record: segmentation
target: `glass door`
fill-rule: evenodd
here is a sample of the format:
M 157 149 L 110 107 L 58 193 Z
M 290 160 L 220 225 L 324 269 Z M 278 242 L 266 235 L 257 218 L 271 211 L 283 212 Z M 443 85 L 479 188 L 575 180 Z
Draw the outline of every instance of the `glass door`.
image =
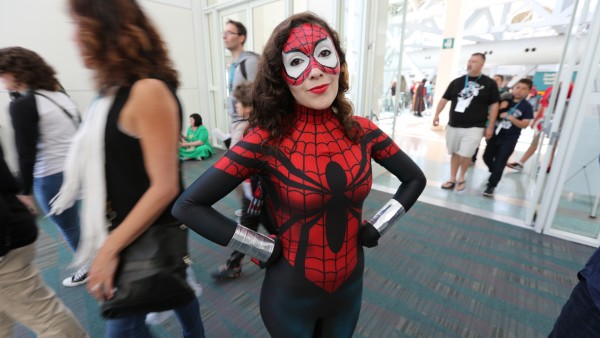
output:
M 565 48 L 565 54 L 554 85 L 553 94 L 549 102 L 549 110 L 547 132 L 547 146 L 539 161 L 540 170 L 535 185 L 534 203 L 529 211 L 528 216 L 533 212 L 535 229 L 550 235 L 585 244 L 595 246 L 600 245 L 600 221 L 596 216 L 600 191 L 600 124 L 600 22 L 595 20 L 588 24 L 584 23 L 585 18 L 598 12 L 597 2 L 582 1 L 576 2 L 577 6 Z M 580 50 L 584 51 L 578 56 Z
M 263 1 L 241 2 L 237 1 L 231 2 L 218 2 L 204 13 L 206 20 L 205 30 L 210 52 L 210 74 L 211 78 L 210 95 L 214 126 L 226 134 L 229 130 L 229 117 L 226 111 L 226 106 L 228 90 L 229 67 L 233 61 L 231 53 L 225 48 L 222 38 L 223 28 L 228 20 L 240 21 L 247 28 L 247 37 L 244 46 L 244 50 L 253 51 L 260 54 L 274 27 L 286 17 L 286 4 L 285 0 Z M 213 144 L 221 144 L 216 138 L 215 133 L 212 133 L 213 139 Z

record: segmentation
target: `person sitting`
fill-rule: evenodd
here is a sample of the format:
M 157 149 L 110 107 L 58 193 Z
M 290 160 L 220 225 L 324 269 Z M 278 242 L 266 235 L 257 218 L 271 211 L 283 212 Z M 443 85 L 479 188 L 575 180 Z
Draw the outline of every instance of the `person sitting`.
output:
M 195 113 L 190 115 L 190 126 L 187 131 L 186 135 L 181 135 L 180 150 L 180 158 L 183 160 L 203 160 L 208 158 L 214 154 L 214 151 L 210 143 L 208 130 L 202 123 L 202 119 L 200 115 Z

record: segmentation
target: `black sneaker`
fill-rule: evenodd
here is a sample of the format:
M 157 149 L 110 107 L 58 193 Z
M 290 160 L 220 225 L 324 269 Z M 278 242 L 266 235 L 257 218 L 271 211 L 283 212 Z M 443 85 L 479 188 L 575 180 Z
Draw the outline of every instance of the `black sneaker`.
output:
M 218 267 L 213 271 L 210 274 L 212 278 L 219 280 L 230 278 L 232 279 L 240 276 L 242 271 L 241 266 L 233 267 L 228 266 L 228 264 L 223 264 Z
M 88 278 L 87 272 L 87 268 L 83 268 L 79 270 L 74 274 L 74 275 L 63 280 L 62 284 L 66 287 L 72 287 L 84 284 L 87 282 Z
M 494 195 L 494 189 L 496 188 L 489 186 L 487 186 L 487 187 L 483 193 L 483 196 L 489 197 L 493 197 Z
M 510 168 L 518 171 L 522 171 L 523 169 L 523 165 L 517 162 L 513 162 L 506 165 L 506 166 Z

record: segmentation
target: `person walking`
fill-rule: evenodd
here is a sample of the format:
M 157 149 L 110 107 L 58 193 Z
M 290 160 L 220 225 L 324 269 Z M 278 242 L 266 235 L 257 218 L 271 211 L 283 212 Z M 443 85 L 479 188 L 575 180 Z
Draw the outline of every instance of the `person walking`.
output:
M 471 163 L 472 157 L 481 142 L 482 137 L 491 138 L 494 132 L 500 98 L 496 82 L 482 73 L 485 60 L 485 55 L 481 53 L 474 53 L 470 58 L 467 65 L 467 74 L 456 79 L 450 83 L 438 105 L 432 122 L 434 127 L 439 125 L 439 116 L 447 103 L 451 102 L 449 121 L 446 131 L 446 145 L 448 153 L 451 157 L 450 170 L 450 179 L 441 185 L 441 189 L 455 189 L 460 192 L 466 188 L 466 182 L 465 175 Z
M 17 322 L 27 327 L 40 337 L 51 338 L 78 338 L 89 337 L 72 313 L 56 295 L 54 291 L 46 285 L 39 271 L 33 263 L 36 253 L 35 241 L 38 235 L 38 231 L 34 216 L 18 195 L 20 190 L 5 161 L 1 144 L 0 146 L 0 321 L 0 337 L 13 337 L 13 323 Z
M 244 83 L 252 83 L 257 75 L 259 57 L 256 53 L 244 50 L 244 45 L 247 39 L 247 28 L 240 22 L 232 20 L 228 20 L 224 27 L 223 36 L 223 41 L 226 48 L 231 54 L 233 59 L 228 74 L 228 87 L 227 110 L 231 122 L 230 126 L 229 139 L 224 141 L 228 148 L 232 147 L 243 138 L 244 133 L 248 127 L 248 116 L 238 109 L 244 109 L 239 103 L 234 93 L 237 88 Z M 218 266 L 210 273 L 212 277 L 219 280 L 238 277 L 241 273 L 241 265 L 239 265 L 243 256 L 234 251 L 225 263 Z M 247 214 L 247 209 L 250 204 L 250 200 L 243 191 L 243 186 L 236 188 L 236 194 L 239 196 L 241 208 L 236 211 L 236 216 L 242 219 L 253 220 L 256 218 Z M 217 136 L 222 133 L 216 130 Z
M 183 187 L 178 147 L 182 121 L 181 106 L 175 93 L 179 80 L 159 33 L 135 0 L 68 0 L 69 10 L 75 24 L 75 40 L 85 65 L 94 72 L 95 85 L 99 92 L 98 97 L 89 106 L 84 123 L 71 147 L 67 161 L 67 174 L 59 193 L 52 205 L 52 213 L 59 213 L 75 200 L 81 182 L 83 192 L 82 213 L 83 221 L 81 251 L 74 264 L 91 261 L 87 291 L 101 303 L 107 303 L 121 292 L 116 287 L 122 253 L 149 230 L 159 231 L 169 225 L 179 223 L 170 213 L 171 207 Z M 151 333 L 145 321 L 147 313 L 143 307 L 106 320 L 105 338 L 151 337 Z M 191 290 L 172 305 L 182 327 L 183 337 L 205 337 L 198 300 Z M 156 266 L 145 264 L 137 269 L 152 271 Z
M 483 195 L 487 197 L 493 197 L 495 188 L 501 179 L 505 166 L 517 143 L 522 129 L 528 127 L 530 122 L 533 118 L 533 110 L 526 97 L 532 86 L 532 80 L 524 78 L 519 80 L 513 87 L 512 96 L 512 100 L 504 100 L 501 104 L 499 119 L 497 124 L 496 131 L 493 136 L 489 139 L 483 155 L 483 159 L 491 174 L 490 174 L 487 185 Z
M 0 49 L 0 78 L 8 91 L 12 92 L 12 100 L 9 107 L 18 157 L 21 187 L 19 197 L 30 209 L 35 210 L 36 206 L 33 196 L 44 214 L 48 214 L 50 201 L 57 193 L 63 181 L 63 175 L 68 149 L 80 122 L 79 112 L 76 105 L 63 89 L 56 77 L 54 69 L 40 56 L 33 51 L 20 47 L 8 47 Z M 77 250 L 80 238 L 80 222 L 77 204 L 58 215 L 49 215 L 49 219 L 59 230 L 73 253 Z M 81 285 L 87 282 L 87 267 L 83 266 L 72 275 L 64 279 L 62 285 L 69 287 Z

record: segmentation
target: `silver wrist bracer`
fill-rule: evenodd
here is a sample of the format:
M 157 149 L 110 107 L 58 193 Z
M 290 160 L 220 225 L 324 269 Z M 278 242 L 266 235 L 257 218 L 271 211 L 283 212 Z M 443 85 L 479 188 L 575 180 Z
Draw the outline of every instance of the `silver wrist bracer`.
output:
M 389 200 L 369 221 L 369 223 L 373 225 L 380 235 L 383 235 L 391 226 L 399 218 L 406 213 L 404 208 L 401 203 L 400 203 L 394 199 Z
M 230 248 L 257 259 L 260 261 L 265 262 L 269 259 L 274 249 L 275 243 L 274 239 L 259 233 L 253 231 L 239 224 L 238 224 L 234 234 L 227 246 Z

